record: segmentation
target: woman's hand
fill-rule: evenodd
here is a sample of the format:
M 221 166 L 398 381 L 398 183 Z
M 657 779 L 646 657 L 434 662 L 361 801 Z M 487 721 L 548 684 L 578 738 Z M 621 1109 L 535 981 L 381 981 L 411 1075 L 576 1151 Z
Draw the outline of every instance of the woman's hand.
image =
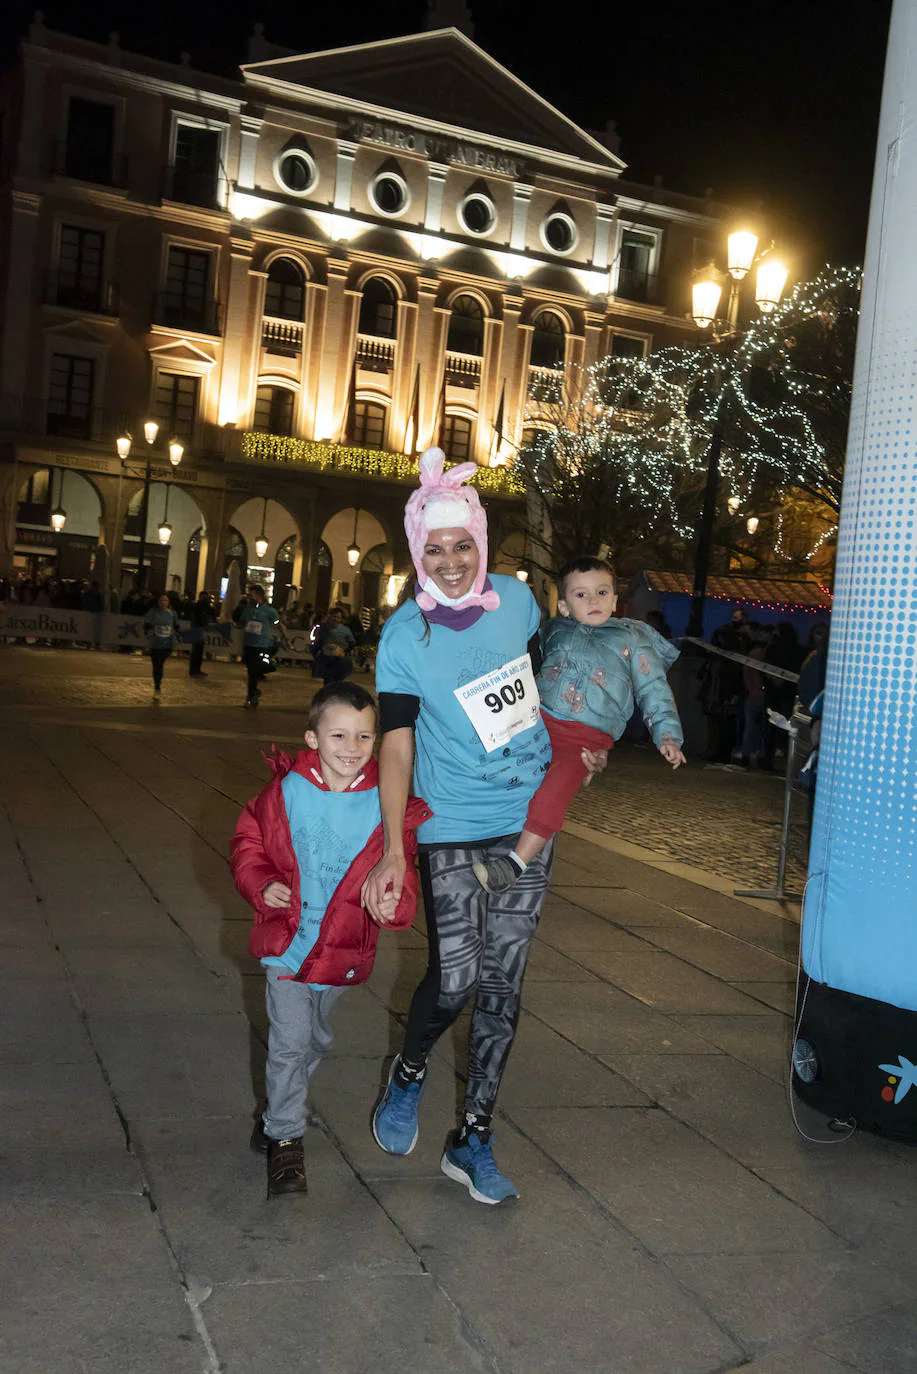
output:
M 402 894 L 406 864 L 404 853 L 385 853 L 368 875 L 361 890 L 361 902 L 373 920 L 384 925 L 392 921 Z
M 588 771 L 582 786 L 589 786 L 594 776 L 605 769 L 608 759 L 608 753 L 606 749 L 594 751 L 583 749 L 581 753 L 581 759 Z
M 283 883 L 275 881 L 270 883 L 263 889 L 262 898 L 266 906 L 273 909 L 279 909 L 289 906 L 292 895 L 291 889 Z

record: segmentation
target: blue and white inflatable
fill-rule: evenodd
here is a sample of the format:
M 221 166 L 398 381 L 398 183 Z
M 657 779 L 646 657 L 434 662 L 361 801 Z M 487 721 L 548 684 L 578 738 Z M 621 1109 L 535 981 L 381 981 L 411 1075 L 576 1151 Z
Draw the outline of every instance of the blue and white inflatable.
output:
M 794 1053 L 794 1086 L 801 1097 L 835 1117 L 852 1119 L 865 1128 L 917 1137 L 917 655 L 917 169 L 917 0 L 895 0 L 890 33 L 869 228 L 839 539 L 837 575 L 812 844 L 802 930 L 802 965 Z

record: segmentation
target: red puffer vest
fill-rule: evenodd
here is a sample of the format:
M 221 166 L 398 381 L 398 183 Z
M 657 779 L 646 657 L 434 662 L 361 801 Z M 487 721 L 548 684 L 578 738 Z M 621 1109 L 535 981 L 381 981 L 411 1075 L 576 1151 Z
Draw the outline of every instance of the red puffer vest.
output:
M 279 956 L 286 950 L 299 928 L 300 882 L 281 785 L 285 775 L 293 769 L 320 790 L 329 791 L 321 776 L 317 751 L 301 751 L 295 759 L 275 747 L 266 759 L 275 777 L 243 810 L 232 841 L 231 866 L 236 885 L 243 898 L 254 908 L 255 920 L 249 939 L 249 952 L 255 958 Z M 294 978 L 299 981 L 346 987 L 366 981 L 372 971 L 379 929 L 359 902 L 363 881 L 383 854 L 383 834 L 380 822 L 365 847 L 354 858 L 328 904 L 315 945 Z M 416 912 L 418 882 L 413 860 L 417 847 L 416 828 L 433 814 L 421 798 L 408 799 L 404 827 L 404 845 L 407 864 L 402 894 L 391 929 L 411 926 Z M 291 888 L 291 904 L 285 909 L 268 908 L 261 897 L 268 884 L 277 881 Z M 378 788 L 378 763 L 373 757 L 353 791 Z

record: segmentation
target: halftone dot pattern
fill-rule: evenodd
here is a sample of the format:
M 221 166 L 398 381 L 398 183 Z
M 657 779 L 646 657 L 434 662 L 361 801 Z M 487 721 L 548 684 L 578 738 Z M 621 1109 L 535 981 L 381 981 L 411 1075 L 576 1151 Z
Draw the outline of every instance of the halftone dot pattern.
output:
M 915 743 L 917 616 L 917 338 L 912 324 L 917 312 L 917 277 L 913 278 L 913 295 L 885 290 L 870 319 L 866 297 L 859 331 L 871 328 L 872 349 L 867 361 L 862 337 L 858 357 L 841 522 L 818 789 L 803 934 L 803 963 L 813 978 L 837 988 L 917 1011 L 917 747 Z

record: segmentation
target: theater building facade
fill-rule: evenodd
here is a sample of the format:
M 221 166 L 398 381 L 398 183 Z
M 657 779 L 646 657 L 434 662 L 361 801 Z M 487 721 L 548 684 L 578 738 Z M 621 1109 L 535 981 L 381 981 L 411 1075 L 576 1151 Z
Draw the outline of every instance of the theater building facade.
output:
M 257 33 L 236 81 L 153 59 L 51 32 L 37 22 L 0 87 L 0 571 L 91 577 L 124 586 L 137 573 L 146 490 L 145 558 L 151 585 L 216 589 L 233 558 L 272 585 L 276 602 L 295 594 L 321 605 L 333 595 L 375 606 L 391 598 L 409 566 L 400 517 L 420 449 L 440 441 L 452 461 L 476 461 L 503 571 L 516 567 L 521 549 L 507 536 L 521 500 L 512 460 L 537 418 L 537 395 L 607 354 L 633 355 L 693 336 L 689 307 L 692 268 L 712 258 L 727 226 L 724 207 L 628 182 L 613 143 L 581 130 L 453 27 L 304 56 L 279 52 Z

